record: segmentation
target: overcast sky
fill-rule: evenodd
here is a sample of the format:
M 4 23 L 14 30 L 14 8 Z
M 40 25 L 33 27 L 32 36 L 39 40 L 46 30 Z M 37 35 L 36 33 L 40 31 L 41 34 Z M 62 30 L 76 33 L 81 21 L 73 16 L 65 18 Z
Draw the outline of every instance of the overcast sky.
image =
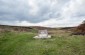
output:
M 0 24 L 8 25 L 12 25 L 25 26 L 39 26 L 54 27 L 62 27 L 75 26 L 79 25 L 84 19 L 85 21 L 85 0 L 0 0 Z

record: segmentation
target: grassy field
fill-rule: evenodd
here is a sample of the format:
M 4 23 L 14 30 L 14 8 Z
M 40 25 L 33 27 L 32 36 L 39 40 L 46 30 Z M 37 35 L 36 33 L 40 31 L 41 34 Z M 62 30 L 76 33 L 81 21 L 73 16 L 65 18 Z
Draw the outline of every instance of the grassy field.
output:
M 10 32 L 3 32 L 5 33 L 0 33 L 0 55 L 85 55 L 85 36 L 77 36 L 79 35 L 75 36 L 77 35 L 69 36 L 69 34 L 67 33 L 62 33 L 61 35 L 61 33 L 53 35 L 51 39 L 33 39 L 33 37 L 37 34 L 32 33 L 28 33 L 24 32 L 20 33 Z

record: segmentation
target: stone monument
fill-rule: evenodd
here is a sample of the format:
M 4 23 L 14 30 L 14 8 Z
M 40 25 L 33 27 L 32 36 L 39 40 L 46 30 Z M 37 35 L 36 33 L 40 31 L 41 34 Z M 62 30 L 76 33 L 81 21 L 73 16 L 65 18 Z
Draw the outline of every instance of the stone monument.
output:
M 39 30 L 38 33 L 38 35 L 33 38 L 51 38 L 51 35 L 48 35 L 48 31 L 46 30 Z

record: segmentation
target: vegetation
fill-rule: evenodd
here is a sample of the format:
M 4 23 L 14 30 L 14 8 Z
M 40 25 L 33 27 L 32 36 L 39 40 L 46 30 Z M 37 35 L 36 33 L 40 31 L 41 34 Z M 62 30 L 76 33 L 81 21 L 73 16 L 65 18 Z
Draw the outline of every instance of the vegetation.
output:
M 83 21 L 82 24 L 79 25 L 79 26 L 74 29 L 74 33 L 72 34 L 79 35 L 85 35 L 85 21 Z
M 4 33 L 0 33 L 0 55 L 85 55 L 85 36 L 79 35 L 75 35 L 69 36 L 69 33 L 62 33 L 61 35 L 61 32 L 59 33 L 54 34 L 56 35 L 52 34 L 54 36 L 50 39 L 33 39 L 33 38 L 36 34 L 35 33 L 25 32 L 17 33 L 19 32 L 14 33 L 16 32 L 2 32 Z

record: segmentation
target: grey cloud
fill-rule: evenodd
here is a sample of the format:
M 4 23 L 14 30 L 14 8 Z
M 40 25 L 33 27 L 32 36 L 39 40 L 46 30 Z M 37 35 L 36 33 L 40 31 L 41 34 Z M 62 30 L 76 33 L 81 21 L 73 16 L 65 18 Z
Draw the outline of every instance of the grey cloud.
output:
M 62 6 L 67 2 L 67 1 L 68 0 L 54 0 L 56 1 L 52 0 L 46 0 L 48 1 L 44 0 L 38 0 L 37 2 L 39 10 L 38 11 L 37 15 L 35 16 L 30 15 L 29 11 L 30 13 L 30 6 L 28 4 L 28 0 L 0 0 L 0 17 L 1 15 L 0 20 L 5 21 L 27 21 L 35 23 L 35 22 L 39 22 L 53 18 L 57 18 L 60 14 L 59 12 Z M 52 7 L 51 5 L 53 5 L 50 3 L 58 1 L 60 3 L 58 4 L 55 3 Z M 65 1 L 66 1 L 65 3 L 64 1 Z

